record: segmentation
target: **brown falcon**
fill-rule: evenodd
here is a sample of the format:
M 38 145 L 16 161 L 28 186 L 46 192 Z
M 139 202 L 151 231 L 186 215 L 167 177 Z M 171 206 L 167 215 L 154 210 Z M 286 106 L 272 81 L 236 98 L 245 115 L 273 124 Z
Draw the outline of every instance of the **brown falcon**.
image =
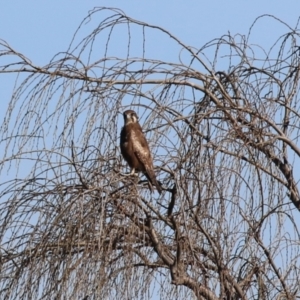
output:
M 132 170 L 131 173 L 132 175 L 136 171 L 140 171 L 144 173 L 150 183 L 150 188 L 153 192 L 152 185 L 156 186 L 159 193 L 161 193 L 162 189 L 156 178 L 154 171 L 152 159 L 148 144 L 142 130 L 141 126 L 138 122 L 138 117 L 134 110 L 127 110 L 123 113 L 124 119 L 124 126 L 121 131 L 120 144 L 121 152 L 124 158 Z

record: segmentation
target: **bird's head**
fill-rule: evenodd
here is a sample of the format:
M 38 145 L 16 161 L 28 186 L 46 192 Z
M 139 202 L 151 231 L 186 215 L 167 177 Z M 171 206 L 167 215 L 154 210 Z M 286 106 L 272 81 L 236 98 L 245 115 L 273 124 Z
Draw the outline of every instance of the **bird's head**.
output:
M 135 111 L 131 110 L 127 110 L 123 113 L 124 119 L 125 126 L 126 125 L 132 123 L 137 123 L 138 121 L 138 117 Z

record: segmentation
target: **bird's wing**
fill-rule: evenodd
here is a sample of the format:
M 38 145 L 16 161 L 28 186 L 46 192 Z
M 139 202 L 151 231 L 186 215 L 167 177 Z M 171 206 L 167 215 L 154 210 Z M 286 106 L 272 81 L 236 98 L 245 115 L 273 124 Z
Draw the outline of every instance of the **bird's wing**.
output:
M 131 133 L 133 150 L 138 159 L 145 168 L 147 172 L 147 166 L 148 168 L 150 167 L 151 169 L 152 164 L 152 160 L 148 144 L 144 135 L 141 130 L 135 130 Z
M 152 159 L 148 144 L 146 139 L 142 131 L 140 130 L 134 130 L 132 133 L 132 138 L 133 150 L 138 159 L 143 166 L 145 171 L 146 176 L 150 182 L 151 183 L 156 186 L 159 192 L 160 194 L 161 192 L 161 187 L 159 183 L 157 182 L 156 177 L 154 171 Z

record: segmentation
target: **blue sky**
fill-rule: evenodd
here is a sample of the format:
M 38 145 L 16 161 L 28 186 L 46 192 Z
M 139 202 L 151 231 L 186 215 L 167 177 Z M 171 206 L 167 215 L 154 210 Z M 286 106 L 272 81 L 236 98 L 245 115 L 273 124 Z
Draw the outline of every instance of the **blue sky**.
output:
M 0 17 L 0 38 L 5 40 L 16 49 L 29 57 L 37 63 L 46 63 L 55 53 L 66 49 L 73 33 L 81 21 L 94 6 L 106 6 L 120 8 L 128 15 L 139 20 L 161 26 L 172 32 L 186 43 L 198 47 L 212 39 L 225 34 L 229 31 L 233 33 L 247 34 L 249 27 L 256 17 L 263 14 L 268 14 L 276 16 L 294 27 L 300 14 L 300 1 L 260 1 L 256 0 L 246 1 L 240 0 L 220 1 L 157 1 L 113 1 L 72 1 L 68 0 L 62 1 L 22 1 L 6 1 L 1 4 Z M 257 31 L 257 43 L 265 42 L 278 36 L 280 29 L 275 22 L 267 24 L 264 20 Z
M 238 33 L 246 35 L 250 26 L 257 17 L 263 14 L 273 15 L 294 27 L 300 14 L 300 1 L 261 1 L 257 0 L 245 1 L 240 0 L 220 1 L 157 1 L 113 1 L 74 1 L 69 0 L 59 1 L 20 1 L 5 1 L 1 3 L 0 18 L 0 38 L 6 41 L 15 49 L 26 56 L 38 65 L 45 65 L 57 52 L 66 50 L 77 27 L 90 10 L 97 6 L 103 6 L 120 8 L 128 15 L 136 19 L 163 27 L 173 33 L 185 43 L 198 48 L 207 42 L 231 31 L 231 36 Z M 266 47 L 270 46 L 287 29 L 270 19 L 263 19 L 254 29 L 251 42 Z M 5 105 L 9 100 L 14 82 L 14 76 L 0 75 L 0 95 L 1 103 Z M 150 51 L 156 52 L 155 40 Z M 0 113 L 0 119 L 6 111 L 2 109 Z M 0 64 L 7 58 L 1 57 Z

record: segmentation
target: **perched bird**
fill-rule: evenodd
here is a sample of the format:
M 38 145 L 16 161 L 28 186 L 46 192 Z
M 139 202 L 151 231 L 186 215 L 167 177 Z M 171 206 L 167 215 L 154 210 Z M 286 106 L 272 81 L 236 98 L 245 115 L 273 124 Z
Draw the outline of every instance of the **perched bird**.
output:
M 156 186 L 159 193 L 161 193 L 162 189 L 160 185 L 156 179 L 156 176 L 154 172 L 153 163 L 149 147 L 140 125 L 138 122 L 138 117 L 134 110 L 127 110 L 123 113 L 124 119 L 124 126 L 121 131 L 120 144 L 121 152 L 123 157 L 126 161 L 132 170 L 130 174 L 134 174 L 136 170 L 143 172 L 148 179 L 151 191 L 153 191 L 152 185 Z

